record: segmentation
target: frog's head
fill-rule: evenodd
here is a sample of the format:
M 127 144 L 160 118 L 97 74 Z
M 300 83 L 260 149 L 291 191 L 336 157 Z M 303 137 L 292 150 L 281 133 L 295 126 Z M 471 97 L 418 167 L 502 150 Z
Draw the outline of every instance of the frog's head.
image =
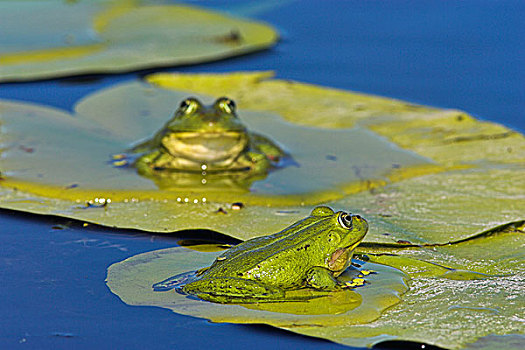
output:
M 172 156 L 181 156 L 195 161 L 208 162 L 215 162 L 233 159 L 241 153 L 248 146 L 248 137 L 247 130 L 236 114 L 236 107 L 234 101 L 225 97 L 218 98 L 212 106 L 206 106 L 194 97 L 183 100 L 173 118 L 166 124 L 163 137 L 161 143 Z
M 322 230 L 323 234 L 319 236 L 322 241 L 323 246 L 322 250 L 323 254 L 326 258 L 326 267 L 335 272 L 341 272 L 348 267 L 353 251 L 364 238 L 368 230 L 368 224 L 366 220 L 358 215 L 340 211 L 335 213 L 331 208 L 324 206 L 320 206 L 313 210 L 310 216 L 325 228 Z

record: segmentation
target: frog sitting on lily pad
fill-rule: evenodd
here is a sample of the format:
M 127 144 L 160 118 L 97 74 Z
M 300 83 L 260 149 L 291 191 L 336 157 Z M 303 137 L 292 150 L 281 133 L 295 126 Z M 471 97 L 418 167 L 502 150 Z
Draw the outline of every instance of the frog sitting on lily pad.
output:
M 225 97 L 218 98 L 211 106 L 205 106 L 198 99 L 191 97 L 183 100 L 171 120 L 150 139 L 133 147 L 129 152 L 140 155 L 133 163 L 139 174 L 165 182 L 163 187 L 171 180 L 178 185 L 187 183 L 191 184 L 195 179 L 204 184 L 202 180 L 211 178 L 223 183 L 237 179 L 242 183 L 248 182 L 265 177 L 270 170 L 280 165 L 282 160 L 290 157 L 278 145 L 263 135 L 248 131 L 237 115 L 234 101 Z
M 221 303 L 245 303 L 305 300 L 322 296 L 314 294 L 303 296 L 290 296 L 288 292 L 304 288 L 322 291 L 324 295 L 333 291 L 339 291 L 344 288 L 355 287 L 357 283 L 343 283 L 336 278 L 350 266 L 353 251 L 363 239 L 368 230 L 367 221 L 360 216 L 341 211 L 337 212 L 326 206 L 319 206 L 312 211 L 310 215 L 277 233 L 248 240 L 230 249 L 215 259 L 212 265 L 193 272 L 178 275 L 156 284 L 152 287 L 158 291 L 166 291 L 174 288 L 178 291 L 204 300 Z

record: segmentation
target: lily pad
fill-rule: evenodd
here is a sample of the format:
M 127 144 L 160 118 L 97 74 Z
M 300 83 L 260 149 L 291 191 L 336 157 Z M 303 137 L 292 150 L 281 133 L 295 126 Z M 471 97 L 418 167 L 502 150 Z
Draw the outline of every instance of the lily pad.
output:
M 199 176 L 198 186 L 170 182 L 163 179 L 156 181 L 138 175 L 134 168 L 119 168 L 112 165 L 110 156 L 128 149 L 133 144 L 150 136 L 170 117 L 177 102 L 187 97 L 187 92 L 173 92 L 141 83 L 127 83 L 92 95 L 79 102 L 74 116 L 54 109 L 7 101 L 1 103 L 3 131 L 2 137 L 3 153 L 1 164 L 3 171 L 3 207 L 8 208 L 63 215 L 120 227 L 133 227 L 156 231 L 169 231 L 187 228 L 202 228 L 221 230 L 236 226 L 241 222 L 264 222 L 260 232 L 266 234 L 292 220 L 288 216 L 302 216 L 295 208 L 340 198 L 347 194 L 384 185 L 391 178 L 437 169 L 433 162 L 412 152 L 403 150 L 367 129 L 359 127 L 341 130 L 322 129 L 295 125 L 284 121 L 276 114 L 243 110 L 238 113 L 250 129 L 272 137 L 292 154 L 297 165 L 273 171 L 264 179 L 254 182 L 249 189 L 233 186 L 221 187 L 201 184 Z M 245 208 L 232 215 L 230 208 L 234 202 L 242 202 Z M 347 152 L 362 147 L 366 148 L 358 152 Z
M 177 274 L 186 272 L 210 265 L 220 253 L 205 253 L 180 247 L 176 247 L 137 255 L 109 267 L 107 281 L 109 288 L 125 302 L 130 305 L 143 305 L 164 307 L 183 314 L 206 318 L 216 322 L 255 323 L 266 323 L 274 326 L 295 328 L 367 323 L 377 319 L 384 310 L 400 301 L 400 296 L 407 288 L 404 282 L 404 274 L 397 270 L 383 265 L 361 262 L 363 269 L 373 269 L 377 273 L 367 276 L 368 283 L 364 287 L 333 293 L 304 302 L 289 302 L 228 305 L 212 303 L 188 297 L 177 293 L 173 290 L 159 292 L 153 290 L 152 285 Z M 359 269 L 351 268 L 338 278 L 345 280 L 349 280 L 359 275 Z M 300 294 L 308 291 L 296 291 Z
M 200 63 L 248 53 L 270 47 L 277 41 L 277 33 L 268 25 L 241 19 L 189 6 L 169 4 L 162 1 L 116 0 L 78 1 L 49 0 L 45 1 L 30 1 L 0 0 L 0 30 L 3 34 L 0 38 L 0 81 L 39 79 L 75 74 L 119 72 L 153 67 Z
M 321 203 L 364 214 L 372 225 L 366 241 L 405 245 L 409 243 L 443 243 L 464 239 L 506 223 L 522 220 L 525 197 L 523 180 L 525 147 L 524 136 L 496 124 L 478 121 L 460 112 L 411 105 L 404 102 L 292 82 L 271 79 L 271 73 L 258 73 L 154 75 L 147 78 L 154 85 L 134 82 L 118 85 L 86 97 L 77 104 L 73 115 L 55 109 L 9 101 L 0 102 L 2 154 L 0 165 L 2 172 L 0 206 L 5 208 L 65 216 L 105 225 L 162 232 L 191 228 L 209 229 L 243 239 L 276 232 L 293 222 L 306 216 L 314 205 Z M 152 135 L 169 118 L 179 101 L 193 94 L 207 103 L 222 95 L 232 95 L 240 109 L 239 115 L 250 129 L 266 135 L 287 149 L 301 167 L 289 167 L 272 172 L 268 178 L 254 183 L 252 189 L 165 186 L 137 175 L 133 168 L 113 168 L 109 161 L 111 156 Z
M 462 348 L 469 344 L 468 348 L 476 348 L 498 335 L 500 348 L 511 348 L 515 341 L 525 330 L 522 311 L 525 307 L 522 288 L 525 281 L 525 255 L 524 251 L 525 239 L 523 227 L 514 227 L 455 244 L 438 247 L 400 249 L 389 249 L 368 247 L 366 255 L 372 260 L 400 268 L 411 276 L 410 289 L 403 297 L 405 301 L 390 309 L 378 320 L 368 325 L 319 331 L 313 330 L 304 330 L 304 334 L 315 335 L 326 334 L 328 339 L 337 340 L 347 344 L 355 344 L 345 336 L 353 337 L 362 333 L 371 336 L 388 334 L 394 339 L 420 341 L 448 348 Z
M 297 124 L 325 128 L 349 128 L 357 125 L 368 128 L 389 139 L 398 145 L 449 167 L 495 163 L 525 163 L 525 139 L 523 135 L 496 123 L 479 121 L 463 112 L 455 110 L 447 110 L 411 104 L 407 102 L 295 82 L 272 79 L 273 72 L 243 72 L 227 74 L 171 74 L 161 73 L 148 76 L 146 80 L 155 85 L 168 89 L 190 91 L 195 94 L 226 95 L 252 110 L 273 112 L 281 115 L 284 119 Z
M 330 308 L 328 301 L 304 307 L 281 304 L 279 309 L 265 309 L 265 305 L 221 305 L 193 299 L 173 292 L 154 292 L 151 286 L 157 282 L 176 274 L 193 270 L 209 265 L 219 253 L 190 252 L 185 248 L 178 247 L 136 255 L 109 267 L 107 281 L 108 287 L 128 305 L 158 306 L 168 308 L 178 313 L 209 319 L 214 322 L 265 323 L 302 334 L 324 338 L 352 346 L 370 346 L 386 340 L 407 340 L 426 343 L 448 348 L 484 348 L 498 340 L 501 348 L 515 347 L 525 329 L 521 312 L 525 306 L 522 289 L 525 278 L 524 230 L 522 224 L 513 225 L 461 242 L 441 246 L 400 248 L 374 244 L 361 248 L 360 257 L 368 262 L 359 261 L 363 268 L 372 269 L 379 273 L 366 276 L 368 282 L 364 288 L 357 288 L 352 292 L 360 295 L 331 295 L 339 304 L 337 312 Z M 397 269 L 388 269 L 383 263 L 402 270 L 410 276 L 409 290 L 399 303 L 399 293 L 403 293 L 402 276 Z M 385 311 L 386 303 L 378 308 L 381 298 L 396 304 Z M 350 279 L 356 271 L 350 268 L 345 274 Z
M 469 237 L 502 224 L 522 220 L 525 194 L 523 181 L 525 142 L 522 135 L 493 123 L 479 122 L 463 113 L 411 105 L 398 101 L 290 82 L 269 79 L 272 73 L 258 73 L 155 75 L 148 78 L 154 85 L 132 82 L 115 86 L 86 97 L 77 104 L 73 115 L 56 109 L 9 101 L 0 102 L 2 156 L 0 163 L 2 173 L 0 207 L 38 213 L 60 215 L 105 225 L 161 232 L 192 228 L 210 229 L 243 239 L 275 232 L 308 214 L 312 206 L 321 203 L 364 214 L 372 225 L 366 241 L 398 244 L 415 243 L 444 243 Z M 170 117 L 178 102 L 192 94 L 207 102 L 221 95 L 236 97 L 240 116 L 250 129 L 266 135 L 281 144 L 302 167 L 290 167 L 272 172 L 268 178 L 254 183 L 252 189 L 164 186 L 137 175 L 135 169 L 115 168 L 109 162 L 111 156 L 152 135 Z M 204 94 L 214 90 L 214 97 Z
M 505 223 L 517 222 L 525 219 L 525 167 L 521 165 L 510 165 L 503 167 L 487 167 L 450 171 L 427 175 L 394 183 L 374 191 L 348 196 L 334 204 L 339 207 L 359 208 L 365 217 L 373 223 L 372 234 L 367 235 L 368 241 L 387 243 L 411 244 L 432 243 L 447 243 L 462 240 Z

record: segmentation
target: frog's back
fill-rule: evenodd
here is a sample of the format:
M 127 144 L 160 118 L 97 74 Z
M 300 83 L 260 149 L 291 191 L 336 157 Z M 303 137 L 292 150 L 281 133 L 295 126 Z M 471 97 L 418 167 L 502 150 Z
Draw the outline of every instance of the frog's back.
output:
M 221 255 L 218 259 L 225 262 L 229 261 L 233 261 L 239 257 L 255 251 L 261 252 L 266 248 L 270 248 L 267 253 L 272 255 L 277 251 L 293 244 L 294 239 L 309 229 L 315 223 L 319 222 L 319 218 L 309 217 L 297 222 L 283 230 L 274 234 L 250 239 L 231 248 Z
M 316 230 L 314 226 L 321 224 L 318 218 L 309 217 L 282 231 L 273 235 L 253 239 L 240 244 L 219 257 L 215 264 L 203 274 L 203 278 L 226 277 L 234 277 L 255 280 L 274 285 L 290 285 L 299 283 L 306 272 L 311 266 L 321 263 L 321 254 L 311 254 L 312 251 L 318 252 L 320 243 L 316 239 Z

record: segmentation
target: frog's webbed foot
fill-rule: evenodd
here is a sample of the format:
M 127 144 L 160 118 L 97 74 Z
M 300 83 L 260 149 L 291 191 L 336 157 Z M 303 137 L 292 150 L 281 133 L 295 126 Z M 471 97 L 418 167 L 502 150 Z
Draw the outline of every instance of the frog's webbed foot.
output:
M 111 160 L 108 162 L 113 166 L 119 168 L 125 167 L 130 165 L 130 161 L 128 156 L 126 154 L 120 153 L 119 154 L 115 154 L 111 156 Z
M 151 173 L 153 169 L 151 164 L 155 164 L 161 156 L 160 152 L 156 151 L 150 153 L 142 155 L 131 154 L 127 153 L 120 153 L 112 155 L 109 162 L 112 166 L 120 168 L 125 167 L 133 166 L 137 169 L 140 174 L 146 175 Z
M 220 277 L 211 279 L 199 280 L 185 285 L 181 290 L 188 294 L 194 295 L 203 300 L 219 303 L 250 303 L 274 300 L 283 300 L 285 296 L 284 290 L 262 284 L 255 281 L 239 278 L 225 277 L 223 278 Z
M 158 282 L 152 285 L 152 289 L 157 292 L 168 291 L 174 289 L 180 289 L 181 285 L 186 284 L 194 280 L 197 276 L 198 271 L 179 274 L 175 276 L 166 279 L 160 282 Z

